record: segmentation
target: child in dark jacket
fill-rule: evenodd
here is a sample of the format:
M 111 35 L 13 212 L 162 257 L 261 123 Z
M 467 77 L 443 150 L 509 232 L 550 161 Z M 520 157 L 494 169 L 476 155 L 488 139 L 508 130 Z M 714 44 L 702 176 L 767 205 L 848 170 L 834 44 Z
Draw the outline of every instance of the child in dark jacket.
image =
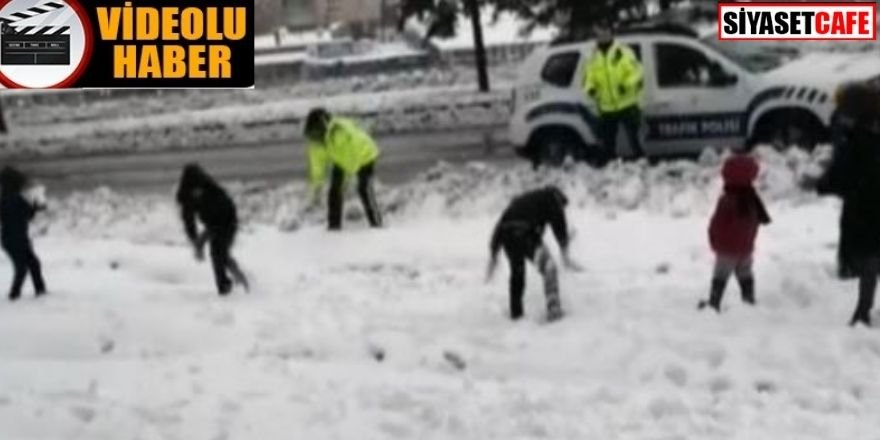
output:
M 27 177 L 19 171 L 10 167 L 5 167 L 0 173 L 0 185 L 2 189 L 0 195 L 0 240 L 3 248 L 12 262 L 14 269 L 14 275 L 8 297 L 10 301 L 16 301 L 20 296 L 22 287 L 26 277 L 30 273 L 37 297 L 47 293 L 42 273 L 40 261 L 35 253 L 28 233 L 29 225 L 35 214 L 43 208 L 27 200 L 22 194 L 28 184 Z
M 522 298 L 524 293 L 526 261 L 533 261 L 544 279 L 544 286 L 547 304 L 547 320 L 552 321 L 560 319 L 563 313 L 560 303 L 556 265 L 549 251 L 543 242 L 543 236 L 546 226 L 550 226 L 562 251 L 563 262 L 567 268 L 577 271 L 581 267 L 569 258 L 568 247 L 570 239 L 565 212 L 567 197 L 556 186 L 549 186 L 544 188 L 528 192 L 517 197 L 508 205 L 494 229 L 490 243 L 490 261 L 486 278 L 492 278 L 497 262 L 497 254 L 503 249 L 508 259 L 511 269 L 509 290 L 510 312 L 511 319 L 516 320 L 521 318 L 523 314 Z
M 759 172 L 759 166 L 754 158 L 744 153 L 736 153 L 725 161 L 722 170 L 724 189 L 711 220 L 709 228 L 709 237 L 711 248 L 717 256 L 708 301 L 701 301 L 699 305 L 701 309 L 708 306 L 720 312 L 721 302 L 726 285 L 732 273 L 736 275 L 744 302 L 755 305 L 755 283 L 752 268 L 753 261 L 752 256 L 759 227 L 770 223 L 770 217 L 762 201 L 753 186 Z
M 187 164 L 183 170 L 177 194 L 177 201 L 179 205 L 186 235 L 194 247 L 197 259 L 202 260 L 204 244 L 209 243 L 211 260 L 218 292 L 221 296 L 230 293 L 232 286 L 230 275 L 247 290 L 248 283 L 237 262 L 230 254 L 231 249 L 238 227 L 238 222 L 236 208 L 232 200 L 224 190 L 198 164 Z M 196 217 L 201 221 L 204 229 L 200 234 L 197 229 Z
M 859 298 L 850 322 L 852 326 L 860 325 L 871 326 L 871 317 L 880 266 L 880 152 L 877 148 L 880 142 L 880 89 L 873 85 L 856 83 L 842 88 L 839 92 L 837 113 L 832 122 L 834 153 L 830 166 L 819 180 L 814 183 L 816 190 L 821 194 L 839 196 L 843 201 L 840 222 L 840 239 L 838 251 L 838 271 L 842 278 L 859 277 Z

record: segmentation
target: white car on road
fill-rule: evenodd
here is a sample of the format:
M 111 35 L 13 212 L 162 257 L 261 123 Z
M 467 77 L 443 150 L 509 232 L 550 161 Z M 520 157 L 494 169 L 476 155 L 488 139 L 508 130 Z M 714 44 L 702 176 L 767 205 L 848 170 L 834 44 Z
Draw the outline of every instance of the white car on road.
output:
M 616 41 L 631 46 L 642 63 L 645 72 L 642 135 L 645 151 L 650 156 L 688 155 L 697 154 L 707 147 L 724 148 L 747 143 L 766 142 L 781 146 L 798 145 L 807 149 L 827 140 L 834 107 L 834 92 L 842 83 L 880 78 L 880 57 L 875 53 L 849 54 L 813 53 L 783 64 L 754 62 L 762 58 L 745 59 L 733 43 L 718 41 L 714 35 L 701 39 L 686 29 L 641 29 L 619 35 Z M 588 159 L 602 151 L 596 135 L 597 112 L 594 104 L 582 91 L 583 72 L 594 47 L 591 41 L 546 46 L 535 50 L 520 68 L 513 98 L 513 115 L 510 124 L 510 138 L 520 154 L 536 162 L 559 162 L 567 155 Z M 627 156 L 631 151 L 621 128 L 616 156 Z M 766 53 L 765 61 L 779 59 Z

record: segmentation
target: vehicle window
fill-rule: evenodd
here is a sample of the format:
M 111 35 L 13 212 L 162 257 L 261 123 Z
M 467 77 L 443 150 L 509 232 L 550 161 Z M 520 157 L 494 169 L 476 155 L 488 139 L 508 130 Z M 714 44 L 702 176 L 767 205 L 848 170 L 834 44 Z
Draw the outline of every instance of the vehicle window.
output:
M 778 41 L 767 42 L 749 41 L 718 41 L 713 33 L 712 35 L 701 40 L 702 43 L 710 47 L 733 64 L 752 73 L 764 73 L 775 69 L 802 56 L 802 48 L 783 45 Z
M 553 55 L 547 60 L 542 70 L 541 77 L 546 82 L 559 87 L 566 87 L 570 86 L 574 77 L 578 64 L 581 55 L 579 51 L 572 51 Z
M 685 46 L 665 43 L 655 45 L 657 62 L 656 70 L 658 85 L 662 87 L 696 87 L 708 86 L 710 81 L 710 74 L 713 68 L 713 64 L 701 51 Z
M 629 46 L 632 50 L 637 60 L 640 62 L 642 61 L 641 49 L 641 45 L 636 43 L 631 43 L 633 44 L 629 44 Z

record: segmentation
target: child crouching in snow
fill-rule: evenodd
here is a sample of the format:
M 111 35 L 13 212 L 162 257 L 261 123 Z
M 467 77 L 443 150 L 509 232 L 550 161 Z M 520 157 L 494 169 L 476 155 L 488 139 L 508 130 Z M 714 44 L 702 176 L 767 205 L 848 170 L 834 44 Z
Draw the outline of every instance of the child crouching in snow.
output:
M 523 316 L 523 297 L 525 286 L 526 261 L 531 261 L 536 265 L 544 280 L 544 287 L 547 304 L 547 321 L 555 321 L 563 317 L 563 313 L 560 300 L 556 265 L 549 251 L 543 242 L 544 229 L 549 225 L 553 232 L 561 250 L 563 262 L 566 268 L 579 272 L 582 268 L 569 257 L 568 251 L 571 235 L 568 230 L 565 210 L 567 199 L 560 189 L 554 186 L 549 186 L 544 188 L 525 193 L 515 198 L 504 211 L 493 232 L 490 243 L 490 260 L 487 273 L 487 280 L 492 278 L 497 264 L 497 254 L 503 249 L 508 259 L 510 267 L 509 298 L 511 319 L 518 320 Z
M 709 299 L 700 302 L 699 309 L 709 306 L 719 312 L 724 291 L 731 274 L 735 273 L 740 287 L 743 301 L 751 305 L 755 305 L 755 283 L 752 269 L 755 241 L 759 227 L 770 223 L 770 217 L 760 197 L 753 186 L 759 172 L 758 162 L 745 152 L 737 152 L 726 160 L 722 169 L 724 189 L 711 220 L 709 228 L 709 237 L 711 248 L 716 253 L 716 258 Z
M 232 290 L 233 280 L 248 290 L 248 281 L 237 262 L 231 255 L 231 250 L 238 228 L 238 219 L 235 204 L 223 188 L 197 164 L 191 163 L 185 166 L 181 176 L 176 198 L 181 210 L 181 217 L 186 235 L 193 247 L 198 261 L 204 258 L 204 245 L 208 243 L 218 293 L 222 296 L 229 294 Z M 203 227 L 201 232 L 198 231 L 197 219 L 201 221 Z

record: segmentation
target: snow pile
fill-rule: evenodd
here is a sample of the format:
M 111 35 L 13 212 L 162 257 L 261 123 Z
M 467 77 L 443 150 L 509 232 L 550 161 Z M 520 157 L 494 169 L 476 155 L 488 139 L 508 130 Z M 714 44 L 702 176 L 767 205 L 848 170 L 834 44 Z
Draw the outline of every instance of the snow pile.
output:
M 182 242 L 179 215 L 173 203 L 173 190 L 163 195 L 145 195 L 134 197 L 114 192 L 107 187 L 87 192 L 75 192 L 63 198 L 49 198 L 47 211 L 36 218 L 34 230 L 35 235 L 71 235 L 96 238 L 123 238 L 136 242 L 168 243 Z
M 600 170 L 581 165 L 535 171 L 525 163 L 502 169 L 478 162 L 460 165 L 441 163 L 406 185 L 387 187 L 379 184 L 376 195 L 393 222 L 421 221 L 427 218 L 461 219 L 477 216 L 493 216 L 502 210 L 511 197 L 528 190 L 551 184 L 557 185 L 568 194 L 571 208 L 601 212 L 613 217 L 621 212 L 634 211 L 677 217 L 686 217 L 711 211 L 721 188 L 718 169 L 724 156 L 708 151 L 698 162 L 682 160 L 651 166 L 644 162 L 631 163 L 615 162 Z M 41 218 L 39 229 L 64 231 L 71 234 L 102 238 L 125 237 L 130 227 L 137 224 L 138 235 L 148 240 L 152 237 L 178 237 L 179 225 L 170 188 L 167 194 L 133 197 L 106 189 L 75 193 L 68 197 L 52 200 L 50 214 Z M 278 186 L 231 182 L 228 187 L 239 208 L 240 217 L 247 227 L 269 226 L 289 231 L 324 223 L 324 208 L 307 211 L 308 190 L 305 183 L 299 182 Z M 816 198 L 803 190 L 798 185 L 805 175 L 817 175 L 829 155 L 826 148 L 811 155 L 795 149 L 782 153 L 770 148 L 759 148 L 756 152 L 763 168 L 756 187 L 768 201 L 780 201 L 791 204 L 808 203 Z M 348 221 L 363 222 L 363 213 L 355 192 L 350 190 L 346 214 Z
M 446 164 L 439 165 L 406 187 L 395 189 L 386 201 L 390 210 L 411 215 L 464 217 L 499 212 L 511 197 L 527 190 L 550 184 L 558 185 L 569 197 L 571 206 L 578 209 L 593 209 L 610 212 L 629 211 L 641 211 L 683 217 L 711 209 L 721 188 L 718 169 L 724 156 L 708 150 L 697 162 L 685 160 L 666 162 L 651 166 L 645 162 L 615 162 L 600 170 L 583 165 L 571 166 L 558 170 L 542 170 L 536 173 L 525 163 L 509 169 L 498 169 L 482 164 L 473 164 L 463 167 Z M 812 198 L 801 190 L 799 183 L 806 174 L 812 176 L 819 173 L 829 154 L 828 149 L 820 149 L 813 156 L 795 148 L 782 153 L 765 146 L 755 151 L 763 168 L 756 187 L 769 200 L 782 200 L 794 202 Z

